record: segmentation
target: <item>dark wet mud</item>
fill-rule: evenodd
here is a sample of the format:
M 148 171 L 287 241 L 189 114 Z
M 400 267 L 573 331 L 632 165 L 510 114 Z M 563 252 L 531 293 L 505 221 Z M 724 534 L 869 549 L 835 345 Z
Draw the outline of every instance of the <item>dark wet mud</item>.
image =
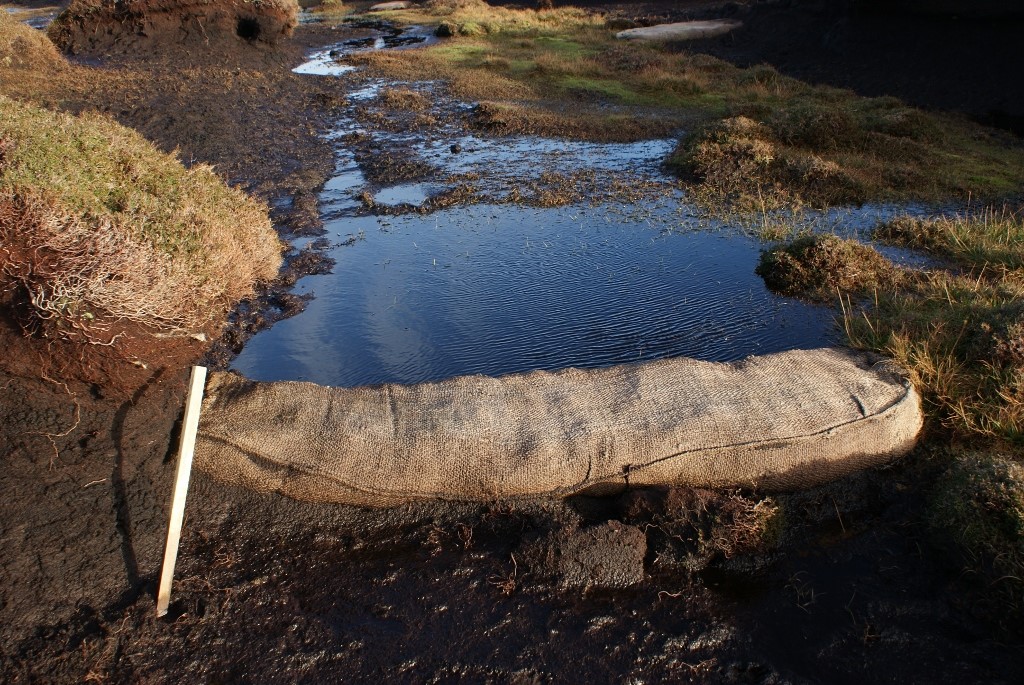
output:
M 789 519 L 784 537 L 774 549 L 732 554 L 698 542 L 715 536 L 713 518 L 727 511 L 720 494 L 701 501 L 664 492 L 565 503 L 419 506 L 378 512 L 314 506 L 224 489 L 197 478 L 171 613 L 159 621 L 152 614 L 152 575 L 143 572 L 138 595 L 106 607 L 82 601 L 69 621 L 45 627 L 16 647 L 4 670 L 9 682 L 29 681 L 46 674 L 70 681 L 90 672 L 112 681 L 243 682 L 579 682 L 729 682 L 734 683 L 1011 682 L 1024 663 L 1019 650 L 995 637 L 972 605 L 971 588 L 930 551 L 916 516 L 920 505 L 900 494 L 924 474 L 903 466 L 854 478 L 830 487 L 776 499 Z M 149 543 L 132 549 L 141 570 L 155 565 L 159 548 Z M 159 522 L 138 519 L 133 540 L 156 537 Z

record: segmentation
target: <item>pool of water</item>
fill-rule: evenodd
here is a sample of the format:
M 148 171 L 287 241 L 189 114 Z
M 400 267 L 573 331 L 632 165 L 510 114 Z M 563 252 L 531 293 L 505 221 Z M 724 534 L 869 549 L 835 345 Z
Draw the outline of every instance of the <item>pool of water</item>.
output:
M 36 8 L 8 7 L 2 8 L 12 17 L 38 30 L 46 30 L 60 12 L 60 7 L 53 7 L 44 7 Z
M 307 380 L 327 385 L 354 386 L 388 382 L 411 383 L 475 373 L 495 375 L 538 369 L 599 366 L 676 356 L 725 361 L 757 354 L 835 344 L 840 340 L 832 309 L 770 294 L 754 271 L 763 244 L 746 230 L 702 217 L 660 169 L 675 140 L 656 140 L 627 144 L 599 144 L 516 136 L 489 138 L 470 133 L 449 115 L 428 132 L 381 130 L 360 123 L 355 107 L 373 103 L 387 87 L 415 88 L 429 94 L 432 84 L 390 84 L 369 80 L 347 96 L 351 104 L 328 137 L 336 146 L 336 173 L 321 192 L 320 203 L 335 266 L 332 274 L 306 277 L 296 284 L 297 293 L 315 295 L 305 311 L 255 335 L 235 361 L 232 368 L 256 380 Z M 483 204 L 389 216 L 368 215 L 361 197 L 372 196 L 375 206 L 414 208 L 452 184 L 451 178 L 473 176 L 492 199 L 549 175 L 574 178 L 586 175 L 588 202 L 560 208 L 527 207 L 516 204 Z M 368 183 L 345 140 L 352 132 L 383 145 L 398 144 L 437 171 L 429 178 L 382 187 Z M 907 207 L 863 207 L 800 216 L 805 228 L 858 236 L 882 218 L 909 211 Z M 618 200 L 623 185 L 649 188 L 650 192 Z M 436 97 L 434 106 L 468 110 L 471 106 Z M 893 250 L 891 257 L 914 267 L 916 255 Z M 380 41 L 363 39 L 353 50 L 381 47 Z M 312 55 L 311 63 L 331 58 L 327 50 Z M 605 197 L 603 187 L 620 186 Z
M 549 209 L 480 206 L 442 211 L 429 216 L 355 217 L 330 223 L 337 246 L 330 253 L 338 261 L 332 275 L 307 277 L 297 284 L 298 291 L 316 294 L 306 311 L 253 337 L 233 365 L 239 372 L 258 380 L 307 380 L 329 385 L 353 386 L 386 382 L 410 383 L 472 373 L 497 375 L 526 370 L 597 366 L 679 355 L 727 361 L 754 354 L 835 343 L 832 311 L 770 294 L 753 271 L 761 244 L 731 230 L 688 230 L 673 202 L 628 212 L 608 206 Z

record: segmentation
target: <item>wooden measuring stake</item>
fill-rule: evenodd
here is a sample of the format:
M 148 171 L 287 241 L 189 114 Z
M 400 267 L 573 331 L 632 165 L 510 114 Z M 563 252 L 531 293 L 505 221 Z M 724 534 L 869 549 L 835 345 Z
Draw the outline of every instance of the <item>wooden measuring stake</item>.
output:
M 206 367 L 196 365 L 192 370 L 180 438 L 178 460 L 172 498 L 171 512 L 157 601 L 157 616 L 161 617 L 167 614 L 183 518 L 192 464 L 207 371 Z

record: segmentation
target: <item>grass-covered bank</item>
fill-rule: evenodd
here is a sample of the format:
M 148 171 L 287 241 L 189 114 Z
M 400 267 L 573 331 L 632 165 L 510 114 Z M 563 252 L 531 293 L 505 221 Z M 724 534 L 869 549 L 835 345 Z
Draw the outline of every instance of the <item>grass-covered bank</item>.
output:
M 837 304 L 850 345 L 889 355 L 905 368 L 924 397 L 928 420 L 926 445 L 945 445 L 946 473 L 932 487 L 930 524 L 965 555 L 965 563 L 1017 611 L 1024 609 L 1024 486 L 1020 465 L 1024 450 L 1024 226 L 1024 215 L 1004 208 L 963 216 L 926 219 L 901 218 L 879 225 L 873 234 L 877 241 L 924 251 L 936 257 L 936 265 L 920 270 L 899 269 L 871 247 L 831 235 L 801 236 L 764 252 L 758 270 L 773 289 Z
M 1015 137 L 979 126 L 957 116 L 925 112 L 890 98 L 863 98 L 845 90 L 811 85 L 782 75 L 768 65 L 744 69 L 681 46 L 618 41 L 614 29 L 601 15 L 570 7 L 541 11 L 490 7 L 480 0 L 432 0 L 415 9 L 370 15 L 404 23 L 435 24 L 443 41 L 423 50 L 366 54 L 351 59 L 392 77 L 411 80 L 444 79 L 458 97 L 481 103 L 480 126 L 499 133 L 521 132 L 607 140 L 635 139 L 676 130 L 686 131 L 667 163 L 702 201 L 747 209 L 806 203 L 818 205 L 876 200 L 948 201 L 953 198 L 1000 198 L 1019 192 L 1024 182 L 1024 149 Z M 334 16 L 366 7 L 361 4 L 333 8 Z
M 63 332 L 78 331 L 89 337 L 120 322 L 132 322 L 156 329 L 196 330 L 222 317 L 228 307 L 252 292 L 256 281 L 274 279 L 280 264 L 280 247 L 268 220 L 266 207 L 226 185 L 207 167 L 197 165 L 186 171 L 175 157 L 160 152 L 137 134 L 98 114 L 72 117 L 0 97 L 0 230 L 5 248 L 3 268 L 5 284 L 16 302 L 26 302 L 33 318 L 54 322 Z
M 186 170 L 175 155 L 163 153 L 137 133 L 100 114 L 70 115 L 0 95 L 0 235 L 3 247 L 0 275 L 4 301 L 26 329 L 42 329 L 47 335 L 107 343 L 133 325 L 150 332 L 195 332 L 222 321 L 230 306 L 252 293 L 257 282 L 275 278 L 281 261 L 279 242 L 270 224 L 266 206 L 227 186 L 209 167 L 198 164 Z M 0 73 L 25 85 L 33 77 L 42 81 L 48 73 L 69 68 L 44 35 L 0 13 Z

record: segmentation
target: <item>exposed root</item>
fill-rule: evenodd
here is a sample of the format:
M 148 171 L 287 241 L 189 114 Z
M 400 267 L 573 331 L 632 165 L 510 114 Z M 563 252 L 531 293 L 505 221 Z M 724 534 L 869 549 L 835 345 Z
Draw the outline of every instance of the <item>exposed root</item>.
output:
M 75 408 L 75 419 L 73 425 L 63 432 L 57 433 L 51 433 L 39 431 L 34 431 L 29 434 L 45 437 L 48 440 L 53 450 L 53 456 L 50 460 L 48 468 L 52 470 L 55 466 L 60 456 L 59 450 L 56 443 L 56 439 L 66 437 L 75 431 L 81 423 L 81 406 L 75 394 L 71 392 L 66 383 L 54 380 L 44 374 L 40 377 L 46 381 L 63 388 L 66 393 L 71 397 Z
M 487 582 L 500 590 L 503 595 L 507 596 L 513 593 L 517 585 L 518 564 L 514 554 L 511 554 L 511 560 L 513 564 L 513 568 L 511 572 L 506 578 L 498 575 L 493 575 L 488 578 Z

